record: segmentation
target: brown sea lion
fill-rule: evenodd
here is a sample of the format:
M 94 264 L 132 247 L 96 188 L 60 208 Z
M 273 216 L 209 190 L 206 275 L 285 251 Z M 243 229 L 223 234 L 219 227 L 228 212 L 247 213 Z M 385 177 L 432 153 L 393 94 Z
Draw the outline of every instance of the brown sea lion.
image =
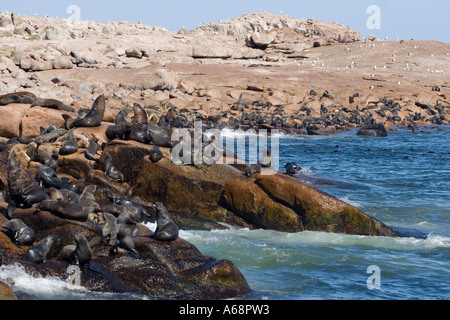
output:
M 106 106 L 106 100 L 104 95 L 100 95 L 95 101 L 93 104 L 91 109 L 84 118 L 78 118 L 74 121 L 73 125 L 76 127 L 95 127 L 100 125 L 103 120 L 105 110 Z
M 0 105 L 7 105 L 13 103 L 31 104 L 37 99 L 36 95 L 30 92 L 16 92 L 14 93 L 9 93 L 4 95 L 0 95 Z

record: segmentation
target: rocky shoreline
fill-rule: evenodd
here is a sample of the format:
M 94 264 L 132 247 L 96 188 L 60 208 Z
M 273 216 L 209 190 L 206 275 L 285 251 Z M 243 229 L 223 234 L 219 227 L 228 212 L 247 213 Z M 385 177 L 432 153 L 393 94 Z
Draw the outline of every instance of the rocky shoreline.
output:
M 262 228 L 290 232 L 309 230 L 367 235 L 397 236 L 390 228 L 355 208 L 327 194 L 303 184 L 291 176 L 281 173 L 266 174 L 245 164 L 198 164 L 178 165 L 173 162 L 171 134 L 178 128 L 193 128 L 194 121 L 201 121 L 203 129 L 277 130 L 294 134 L 328 134 L 361 126 L 360 134 L 379 136 L 398 126 L 412 129 L 424 124 L 448 124 L 450 114 L 445 69 L 449 62 L 450 45 L 417 41 L 389 42 L 363 40 L 356 31 L 338 24 L 266 14 L 251 14 L 174 33 L 160 28 L 122 22 L 102 24 L 95 22 L 29 17 L 0 13 L 0 113 L 0 188 L 2 192 L 0 220 L 2 227 L 12 219 L 20 219 L 37 233 L 34 244 L 50 235 L 59 237 L 48 253 L 48 261 L 44 263 L 26 262 L 25 255 L 32 245 L 18 246 L 4 229 L 0 236 L 0 249 L 3 265 L 18 263 L 31 272 L 67 278 L 66 269 L 74 262 L 57 260 L 63 248 L 83 236 L 90 245 L 90 267 L 82 271 L 82 285 L 93 291 L 136 292 L 163 299 L 224 299 L 242 296 L 251 291 L 244 277 L 232 262 L 202 255 L 193 245 L 180 238 L 169 241 L 156 240 L 141 221 L 157 222 L 155 203 L 160 202 L 167 208 L 176 224 L 186 228 L 215 229 L 227 224 L 239 227 Z M 121 215 L 111 208 L 111 199 L 119 196 L 146 209 L 145 217 L 128 219 L 126 234 L 132 238 L 132 249 L 112 254 L 116 245 L 105 240 L 106 213 Z M 56 210 L 44 205 L 37 193 L 66 208 L 73 205 L 71 197 L 80 197 L 94 186 L 89 205 L 81 205 L 80 214 L 69 216 L 76 209 Z M 374 59 L 383 59 L 385 67 L 374 68 Z M 57 184 L 44 186 L 42 176 Z M 157 161 L 152 158 L 156 146 L 159 151 Z M 432 56 L 439 60 L 432 64 Z

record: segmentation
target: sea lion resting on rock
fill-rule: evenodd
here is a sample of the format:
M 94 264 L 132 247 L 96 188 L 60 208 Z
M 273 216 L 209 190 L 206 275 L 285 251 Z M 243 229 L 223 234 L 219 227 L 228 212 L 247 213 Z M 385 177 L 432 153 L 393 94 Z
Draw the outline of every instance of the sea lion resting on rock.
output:
M 70 190 L 74 192 L 79 192 L 79 187 L 71 182 L 67 177 L 58 178 L 55 169 L 49 167 L 45 165 L 41 167 L 36 171 L 35 179 L 39 182 L 41 187 L 47 188 L 66 189 Z
M 105 96 L 104 95 L 100 95 L 95 101 L 91 109 L 84 118 L 78 118 L 73 122 L 73 126 L 76 127 L 95 127 L 100 125 L 103 120 L 106 104 Z
M 18 219 L 13 219 L 3 225 L 4 228 L 7 229 L 7 234 L 16 245 L 22 246 L 33 245 L 35 238 L 35 234 L 34 230 L 27 226 L 22 220 Z
M 14 103 L 31 104 L 37 99 L 37 96 L 30 92 L 17 92 L 15 93 L 11 93 L 3 95 L 0 95 L 0 105 L 6 105 Z
M 49 235 L 44 239 L 40 241 L 35 245 L 29 248 L 26 252 L 25 256 L 25 260 L 29 262 L 39 263 L 43 263 L 47 262 L 48 254 L 51 248 L 55 241 L 56 241 L 60 238 L 54 235 Z
M 67 245 L 63 247 L 58 256 L 56 260 L 64 260 L 74 265 L 78 265 L 82 268 L 86 267 L 84 266 L 90 267 L 90 263 L 92 258 L 92 252 L 90 248 L 89 244 L 86 238 L 83 234 L 78 234 L 78 233 L 74 236 L 76 244 L 74 245 Z
M 127 252 L 131 252 L 136 258 L 140 257 L 138 252 L 135 248 L 135 245 L 133 237 L 125 232 L 119 231 L 117 235 L 117 239 L 115 243 L 112 246 L 109 251 L 110 255 L 113 255 L 124 251 Z
M 59 153 L 61 155 L 69 155 L 74 153 L 78 151 L 79 146 L 78 145 L 78 140 L 75 138 L 74 133 L 73 131 L 70 131 L 67 136 L 65 141 L 62 147 L 60 148 Z
M 22 165 L 18 160 L 17 154 L 13 152 L 8 164 L 8 186 L 10 194 L 10 199 L 7 210 L 7 217 L 10 219 L 18 205 L 22 205 L 27 208 L 31 207 L 48 198 L 47 194 L 39 185 L 27 170 L 24 169 Z
M 60 101 L 55 99 L 49 99 L 39 98 L 35 100 L 32 103 L 31 107 L 39 106 L 59 110 L 73 112 L 76 110 L 73 107 L 66 105 Z
M 94 161 L 98 163 L 100 159 L 96 158 L 95 157 L 95 156 L 98 150 L 98 139 L 95 137 L 94 137 L 90 139 L 89 144 L 84 153 L 86 159 Z
M 67 193 L 67 197 L 63 200 L 54 200 L 48 199 L 40 202 L 38 208 L 42 211 L 48 211 L 58 216 L 68 219 L 76 220 L 81 221 L 86 221 L 88 217 L 89 213 L 89 207 L 85 207 L 80 204 L 80 200 L 78 195 L 68 189 Z
M 113 164 L 113 160 L 111 154 L 108 152 L 106 152 L 105 163 L 104 161 L 105 171 L 104 170 L 106 179 L 110 178 L 121 183 L 124 182 L 124 176 L 120 171 L 115 168 Z
M 164 205 L 159 202 L 155 202 L 155 206 L 157 221 L 157 227 L 154 233 L 150 237 L 157 240 L 164 241 L 172 241 L 177 239 L 179 234 L 179 229 L 177 225 L 173 221 L 170 216 L 168 211 Z

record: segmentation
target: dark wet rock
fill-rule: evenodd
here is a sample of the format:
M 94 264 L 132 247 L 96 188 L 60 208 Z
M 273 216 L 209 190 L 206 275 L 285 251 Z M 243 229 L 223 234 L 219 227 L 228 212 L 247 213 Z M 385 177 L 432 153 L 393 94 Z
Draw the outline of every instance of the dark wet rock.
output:
M 202 255 L 196 247 L 185 240 L 180 238 L 169 242 L 163 242 L 144 236 L 134 238 L 135 248 L 139 254 L 138 258 L 128 253 L 109 254 L 109 245 L 100 242 L 101 233 L 100 226 L 88 221 L 82 222 L 64 219 L 43 211 L 37 214 L 31 214 L 29 210 L 17 210 L 17 216 L 29 225 L 33 225 L 37 229 L 36 238 L 41 239 L 52 233 L 60 238 L 52 247 L 48 255 L 49 261 L 43 264 L 35 264 L 24 261 L 23 249 L 15 248 L 11 251 L 4 250 L 8 260 L 21 264 L 28 270 L 43 275 L 50 275 L 67 279 L 66 269 L 70 266 L 68 262 L 57 260 L 58 255 L 64 246 L 73 244 L 74 234 L 82 234 L 89 242 L 92 252 L 91 268 L 82 270 L 81 279 L 81 285 L 93 291 L 108 292 L 135 292 L 161 298 L 188 299 L 223 299 L 236 297 L 249 293 L 250 289 L 244 277 L 230 260 L 218 260 L 212 257 Z M 0 236 L 0 243 L 7 242 L 4 236 Z
M 384 125 L 382 124 L 369 124 L 362 127 L 358 130 L 357 135 L 361 136 L 378 137 L 387 137 L 388 133 Z

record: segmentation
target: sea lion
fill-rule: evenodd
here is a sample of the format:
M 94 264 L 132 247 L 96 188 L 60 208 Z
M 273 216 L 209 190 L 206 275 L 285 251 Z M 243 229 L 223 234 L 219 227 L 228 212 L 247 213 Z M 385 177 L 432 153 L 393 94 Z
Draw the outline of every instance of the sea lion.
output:
M 84 188 L 84 189 L 79 199 L 79 203 L 84 207 L 88 207 L 90 212 L 97 212 L 101 211 L 101 206 L 97 202 L 94 196 L 97 186 L 95 185 L 89 185 Z
M 127 252 L 131 252 L 136 258 L 140 257 L 138 252 L 135 248 L 134 238 L 130 235 L 126 233 L 118 231 L 120 232 L 117 235 L 117 239 L 116 241 L 110 249 L 109 253 L 111 254 L 109 255 L 114 255 L 124 250 Z
M 95 127 L 100 125 L 103 120 L 106 104 L 105 96 L 102 94 L 97 98 L 93 104 L 91 109 L 84 118 L 76 118 L 73 124 L 76 127 Z
M 42 134 L 35 138 L 34 142 L 39 145 L 53 142 L 58 138 L 62 136 L 67 133 L 67 130 L 63 128 L 59 128 L 48 132 L 46 132 Z
M 63 123 L 62 128 L 67 129 L 65 130 L 69 130 L 73 128 L 74 128 L 74 124 L 75 118 L 67 114 L 62 114 L 62 116 L 64 120 L 64 125 Z
M 89 144 L 84 153 L 86 159 L 94 161 L 98 163 L 99 161 L 99 159 L 95 158 L 95 156 L 98 150 L 98 140 L 96 137 L 92 137 L 89 142 Z
M 256 173 L 260 173 L 261 171 L 261 167 L 262 165 L 260 161 L 257 162 L 257 163 L 247 167 L 244 172 L 243 174 L 247 177 L 247 181 L 250 181 L 252 174 Z
M 301 169 L 295 162 L 287 162 L 285 166 L 286 174 L 293 175 L 298 173 Z
M 171 139 L 172 135 L 172 132 L 170 128 L 160 127 L 151 125 L 147 125 L 147 127 L 148 133 L 152 143 L 155 145 L 163 147 L 173 147 Z
M 179 234 L 179 229 L 177 225 L 172 220 L 166 207 L 160 202 L 155 202 L 156 217 L 157 227 L 155 231 L 150 237 L 157 240 L 162 241 L 172 241 L 177 239 Z
M 128 122 L 128 115 L 131 110 L 132 107 L 127 105 L 127 106 L 120 111 L 118 113 L 115 118 L 115 122 L 114 120 L 115 125 L 119 125 L 120 123 L 124 123 Z
M 139 104 L 135 102 L 134 105 L 134 115 L 131 119 L 132 124 L 133 123 L 146 124 L 148 123 L 148 117 L 146 112 Z
M 56 241 L 60 238 L 59 237 L 55 235 L 50 235 L 40 241 L 35 245 L 31 247 L 26 251 L 25 258 L 26 261 L 36 263 L 44 263 L 48 261 L 48 254 L 51 248 L 55 241 Z
M 89 213 L 89 207 L 85 207 L 80 204 L 80 200 L 78 195 L 74 192 L 67 190 L 67 196 L 62 200 L 56 200 L 47 199 L 40 202 L 38 208 L 42 211 L 48 211 L 57 216 L 68 219 L 80 221 L 86 221 L 88 217 Z
M 13 219 L 3 225 L 3 228 L 7 229 L 7 234 L 11 239 L 14 243 L 20 246 L 25 246 L 32 245 L 35 240 L 35 234 L 34 230 L 27 226 L 22 220 L 18 219 Z
M 105 176 L 108 180 L 110 178 L 121 183 L 124 182 L 124 177 L 123 173 L 116 169 L 113 164 L 113 160 L 111 154 L 107 151 L 106 154 L 104 165 L 105 171 L 104 169 L 105 175 Z
M 70 256 L 72 265 L 73 264 L 75 264 L 83 268 L 86 266 L 90 267 L 90 263 L 92 258 L 92 252 L 90 248 L 89 244 L 86 238 L 83 234 L 75 234 L 75 238 L 76 246 L 74 252 L 73 250 Z
M 38 181 L 40 186 L 44 188 L 49 188 L 66 189 L 70 190 L 74 192 L 79 192 L 79 187 L 71 182 L 67 177 L 58 178 L 55 169 L 48 167 L 45 165 L 37 169 L 35 177 L 36 181 Z
M 22 205 L 26 208 L 29 208 L 46 199 L 48 199 L 47 193 L 40 187 L 38 183 L 33 177 L 30 172 L 25 169 L 18 159 L 17 154 L 13 151 L 8 163 L 8 177 L 7 175 L 9 194 L 10 192 L 10 198 L 7 209 L 7 217 L 11 219 L 16 207 Z
M 126 132 L 124 136 L 124 140 L 131 140 L 139 142 L 146 144 L 149 144 L 152 140 L 148 130 L 148 125 L 146 124 L 133 122 L 133 123 L 128 124 Z
M 55 99 L 49 99 L 39 98 L 35 100 L 34 100 L 31 106 L 32 107 L 38 106 L 60 110 L 64 111 L 75 112 L 75 110 L 73 107 L 66 105 L 60 101 Z
M 111 244 L 115 244 L 117 239 L 118 229 L 116 218 L 114 215 L 108 212 L 104 212 L 103 214 L 104 216 L 105 222 L 102 227 L 102 237 L 103 235 L 102 242 L 103 242 Z
M 53 151 L 49 158 L 44 162 L 44 164 L 45 166 L 56 170 L 58 166 L 58 162 L 59 156 L 57 151 Z
M 129 128 L 132 125 L 128 122 L 121 122 L 115 125 L 108 126 L 105 132 L 106 137 L 110 140 L 113 140 L 117 138 L 125 140 L 127 139 L 125 138 Z
M 79 146 L 78 145 L 78 140 L 75 138 L 74 133 L 73 131 L 70 131 L 67 136 L 65 141 L 63 145 L 60 149 L 59 151 L 59 155 L 69 155 L 74 153 L 78 151 Z
M 6 105 L 14 103 L 27 104 L 31 104 L 37 99 L 36 95 L 30 92 L 17 92 L 13 93 L 9 93 L 4 95 L 0 95 L 0 105 Z
M 126 207 L 133 207 L 138 209 L 138 215 L 134 214 L 134 212 L 133 211 L 129 213 L 132 217 L 133 221 L 137 223 L 148 220 L 150 217 L 150 215 L 146 209 L 141 205 L 133 201 L 124 198 L 118 197 L 111 197 L 110 199 L 114 204 Z
M 163 155 L 163 154 L 160 150 L 158 146 L 154 146 L 152 150 L 150 151 L 149 158 L 152 163 L 156 163 L 160 161 L 162 159 Z

